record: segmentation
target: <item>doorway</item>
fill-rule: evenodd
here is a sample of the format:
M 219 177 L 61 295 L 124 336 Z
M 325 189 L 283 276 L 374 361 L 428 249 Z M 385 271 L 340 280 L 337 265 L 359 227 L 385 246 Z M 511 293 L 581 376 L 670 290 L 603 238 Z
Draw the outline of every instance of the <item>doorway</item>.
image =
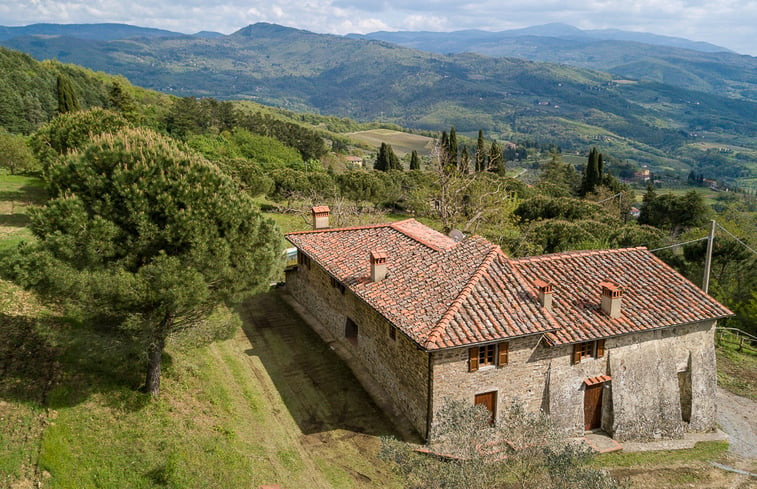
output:
M 589 431 L 601 428 L 602 408 L 602 396 L 604 383 L 598 383 L 600 384 L 588 385 L 585 388 L 584 403 L 584 430 Z
M 497 393 L 498 392 L 494 391 L 484 393 L 475 395 L 474 405 L 484 405 L 490 413 L 490 424 L 494 424 L 496 417 L 496 409 Z

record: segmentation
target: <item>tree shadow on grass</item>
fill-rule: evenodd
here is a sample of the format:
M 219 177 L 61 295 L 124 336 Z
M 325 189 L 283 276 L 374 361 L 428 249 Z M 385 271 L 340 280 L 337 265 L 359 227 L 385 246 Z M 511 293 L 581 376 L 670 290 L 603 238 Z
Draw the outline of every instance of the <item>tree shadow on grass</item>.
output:
M 349 368 L 293 310 L 274 291 L 251 298 L 239 308 L 243 318 L 243 329 L 252 345 L 245 353 L 259 358 L 287 408 L 303 434 L 307 435 L 340 429 L 379 436 L 399 436 L 389 419 L 376 405 L 362 387 Z
M 0 312 L 0 398 L 12 402 L 30 403 L 53 409 L 78 405 L 97 393 L 108 393 L 104 398 L 109 407 L 130 411 L 139 410 L 150 401 L 150 396 L 136 391 L 143 381 L 139 368 L 141 357 L 134 347 L 114 333 L 99 330 L 54 316 L 36 318 L 24 316 L 15 316 Z M 170 362 L 170 357 L 163 361 Z
M 25 227 L 29 225 L 31 221 L 29 217 L 25 214 L 0 214 L 0 226 L 11 227 L 19 227 L 17 228 Z

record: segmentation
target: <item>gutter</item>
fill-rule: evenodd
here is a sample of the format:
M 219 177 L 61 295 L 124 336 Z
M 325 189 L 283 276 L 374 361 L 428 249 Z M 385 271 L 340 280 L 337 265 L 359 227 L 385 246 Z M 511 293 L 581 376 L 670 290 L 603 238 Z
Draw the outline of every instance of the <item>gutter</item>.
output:
M 433 381 L 433 377 L 432 373 L 433 371 L 432 356 L 432 352 L 427 352 L 428 356 L 428 364 L 427 373 L 428 377 L 427 386 L 427 412 L 425 440 L 428 444 L 430 440 L 431 425 L 432 423 L 433 408 L 432 405 Z

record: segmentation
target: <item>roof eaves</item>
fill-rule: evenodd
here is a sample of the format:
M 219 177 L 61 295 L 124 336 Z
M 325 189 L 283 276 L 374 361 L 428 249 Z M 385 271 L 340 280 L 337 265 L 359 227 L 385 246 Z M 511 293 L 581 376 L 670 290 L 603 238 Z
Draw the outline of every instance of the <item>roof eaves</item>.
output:
M 685 326 L 710 321 L 715 321 L 733 316 L 733 312 L 731 314 L 705 318 L 697 320 L 689 321 L 682 323 L 678 323 L 661 326 L 660 327 L 637 330 L 624 331 L 620 333 L 597 336 L 576 341 L 562 341 L 558 338 L 554 337 L 554 331 L 549 332 L 552 336 L 553 339 L 547 339 L 554 346 L 569 345 L 599 340 L 624 336 L 631 334 L 638 334 L 647 332 L 656 331 L 672 328 Z

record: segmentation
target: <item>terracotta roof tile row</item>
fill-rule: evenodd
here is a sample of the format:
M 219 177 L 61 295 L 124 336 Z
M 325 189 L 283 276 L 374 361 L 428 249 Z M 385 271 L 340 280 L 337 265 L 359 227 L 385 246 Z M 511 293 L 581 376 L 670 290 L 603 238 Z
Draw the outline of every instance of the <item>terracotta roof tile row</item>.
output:
M 476 236 L 457 242 L 412 219 L 388 224 L 289 233 L 287 239 L 427 351 L 544 333 L 552 344 L 571 343 L 727 316 L 730 312 L 643 248 L 562 253 L 514 260 L 508 259 L 496 245 Z M 622 315 L 614 320 L 600 311 L 600 281 L 616 283 L 622 291 Z M 369 254 L 378 248 L 386 252 L 388 273 L 385 279 L 375 283 L 370 280 Z M 536 285 L 540 281 L 553 285 L 552 313 L 538 303 Z
M 528 280 L 545 280 L 553 285 L 552 313 L 561 328 L 547 336 L 550 341 L 557 344 L 572 343 L 730 316 L 732 312 L 720 304 L 655 256 L 644 247 L 624 249 L 568 252 L 511 260 L 514 266 L 519 269 Z M 611 318 L 601 311 L 601 282 L 610 282 L 622 289 L 620 318 Z

